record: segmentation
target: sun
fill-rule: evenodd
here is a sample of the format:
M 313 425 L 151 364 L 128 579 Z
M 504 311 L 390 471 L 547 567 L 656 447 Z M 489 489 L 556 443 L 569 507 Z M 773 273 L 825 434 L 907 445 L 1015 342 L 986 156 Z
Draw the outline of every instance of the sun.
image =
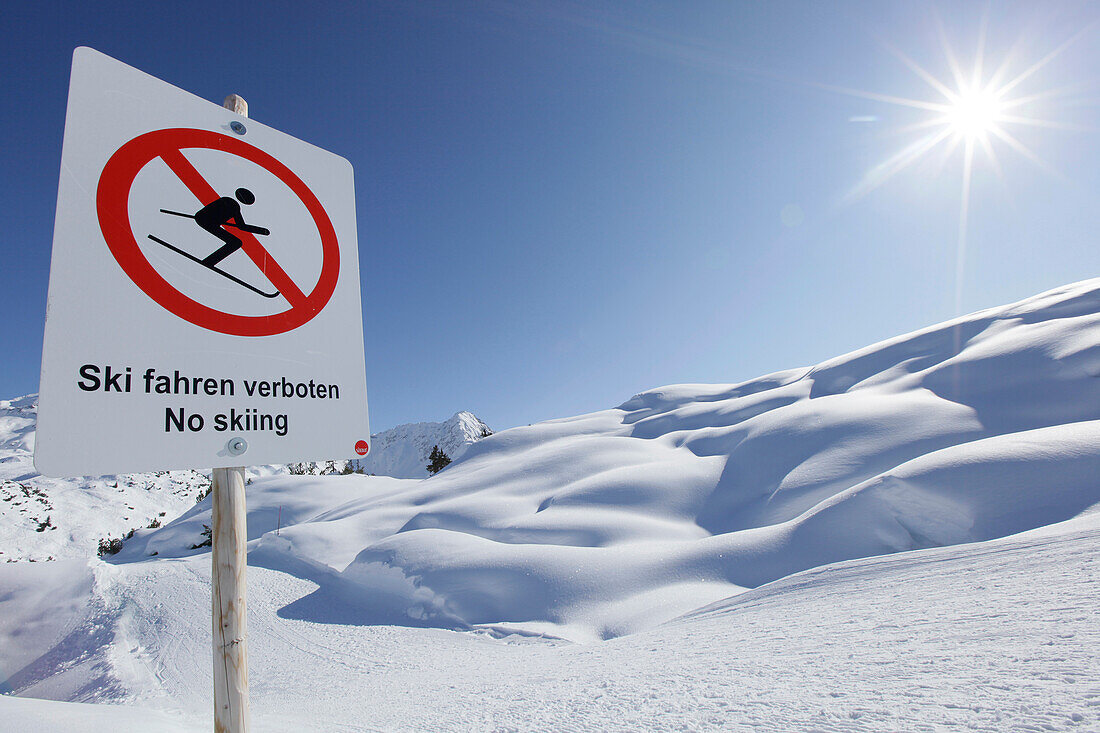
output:
M 926 84 L 932 93 L 925 100 L 823 84 L 815 86 L 844 94 L 925 112 L 924 118 L 900 128 L 899 132 L 910 135 L 909 141 L 893 154 L 866 172 L 862 179 L 843 196 L 842 202 L 850 205 L 935 151 L 942 151 L 944 161 L 961 152 L 962 161 L 963 217 L 967 209 L 971 175 L 979 154 L 999 176 L 998 148 L 1022 156 L 1048 173 L 1058 174 L 1018 138 L 1017 133 L 1021 128 L 1076 129 L 1072 126 L 1035 116 L 1034 111 L 1043 102 L 1059 95 L 1062 90 L 1037 87 L 1037 73 L 1084 35 L 1087 27 L 1028 65 L 1013 52 L 1007 53 L 996 67 L 991 64 L 986 45 L 986 24 L 983 20 L 970 65 L 962 63 L 948 42 L 946 29 L 938 22 L 942 57 L 948 73 L 938 77 L 895 47 L 885 43 L 886 50 Z M 879 120 L 877 115 L 859 115 L 852 120 Z M 1023 93 L 1024 86 L 1031 87 L 1029 93 Z
M 1007 121 L 1007 107 L 996 90 L 990 87 L 984 88 L 964 88 L 950 98 L 945 110 L 942 121 L 947 125 L 953 134 L 967 140 L 985 139 L 990 133 L 1001 132 L 999 124 Z

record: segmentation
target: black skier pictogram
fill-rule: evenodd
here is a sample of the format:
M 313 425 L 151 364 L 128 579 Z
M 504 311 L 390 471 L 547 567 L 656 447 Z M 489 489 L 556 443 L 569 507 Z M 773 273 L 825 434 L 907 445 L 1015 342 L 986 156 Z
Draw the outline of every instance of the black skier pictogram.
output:
M 238 188 L 235 192 L 236 199 L 228 197 L 222 197 L 208 204 L 194 214 L 190 214 L 163 209 L 159 209 L 163 213 L 188 218 L 193 218 L 200 227 L 225 243 L 205 258 L 199 258 L 151 234 L 147 236 L 155 242 L 191 260 L 266 298 L 278 297 L 279 292 L 267 293 L 220 269 L 217 264 L 242 247 L 242 241 L 224 228 L 228 227 L 264 236 L 271 234 L 267 228 L 247 224 L 244 220 L 239 202 L 248 206 L 255 202 L 255 195 L 246 188 Z

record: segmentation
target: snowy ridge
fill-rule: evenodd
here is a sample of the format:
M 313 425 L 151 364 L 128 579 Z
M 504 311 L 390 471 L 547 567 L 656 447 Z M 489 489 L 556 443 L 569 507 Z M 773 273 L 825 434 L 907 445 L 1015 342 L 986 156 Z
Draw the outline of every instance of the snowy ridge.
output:
M 442 423 L 426 422 L 404 424 L 372 435 L 371 453 L 356 463 L 365 473 L 398 478 L 424 478 L 428 476 L 427 466 L 432 448 L 437 445 L 453 460 L 461 456 L 468 446 L 491 433 L 487 425 L 469 411 L 461 411 Z
M 825 563 L 916 549 L 988 540 L 1079 516 L 1100 502 L 1100 281 L 1092 280 L 885 342 L 810 368 L 787 371 L 736 385 L 678 385 L 648 391 L 611 410 L 505 431 L 471 445 L 447 471 L 420 483 L 387 486 L 385 494 L 348 484 L 344 501 L 334 485 L 293 485 L 285 479 L 261 481 L 253 492 L 306 497 L 292 525 L 273 537 L 270 512 L 249 517 L 256 561 L 279 569 L 308 567 L 317 591 L 295 609 L 347 607 L 347 598 L 372 598 L 362 613 L 394 623 L 544 633 L 574 639 L 600 639 L 636 632 L 702 605 Z M 202 504 L 168 527 L 130 544 L 118 560 L 186 555 L 209 515 Z

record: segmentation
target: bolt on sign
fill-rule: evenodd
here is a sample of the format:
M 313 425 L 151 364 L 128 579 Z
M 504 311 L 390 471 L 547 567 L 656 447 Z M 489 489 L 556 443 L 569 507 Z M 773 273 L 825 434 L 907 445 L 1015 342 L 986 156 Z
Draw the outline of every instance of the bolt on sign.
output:
M 43 350 L 35 465 L 43 475 L 92 475 L 164 469 L 225 467 L 361 456 L 370 450 L 352 165 L 347 160 L 192 95 L 87 47 L 74 52 L 63 145 Z

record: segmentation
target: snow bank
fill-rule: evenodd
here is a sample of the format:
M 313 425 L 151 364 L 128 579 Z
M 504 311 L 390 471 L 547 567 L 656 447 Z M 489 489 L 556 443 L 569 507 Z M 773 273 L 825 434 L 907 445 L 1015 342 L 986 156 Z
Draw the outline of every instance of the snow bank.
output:
M 825 563 L 914 549 L 986 540 L 1078 516 L 1100 502 L 1100 282 L 1093 280 L 884 342 L 807 369 L 790 370 L 736 385 L 676 385 L 646 392 L 611 410 L 509 430 L 471 444 L 455 463 L 428 481 L 377 483 L 363 476 L 313 482 L 280 478 L 259 480 L 250 489 L 250 529 L 256 561 L 318 583 L 315 595 L 283 611 L 294 618 L 322 620 L 339 604 L 341 618 L 552 634 L 574 639 L 606 638 L 634 632 L 735 593 Z M 209 507 L 202 505 L 179 522 L 131 542 L 119 561 L 188 555 Z M 272 508 L 288 507 L 278 541 L 272 539 Z

